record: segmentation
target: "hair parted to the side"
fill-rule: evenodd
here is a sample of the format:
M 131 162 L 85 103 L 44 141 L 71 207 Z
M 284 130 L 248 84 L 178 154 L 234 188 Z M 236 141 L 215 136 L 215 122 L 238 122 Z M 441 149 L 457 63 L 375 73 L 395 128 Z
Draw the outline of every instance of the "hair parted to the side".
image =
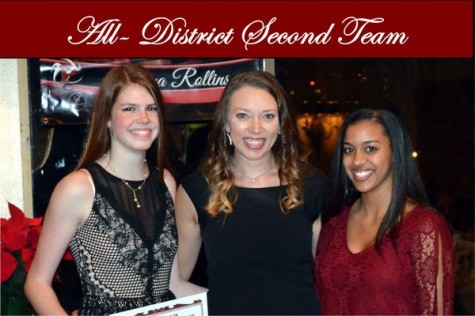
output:
M 392 158 L 391 166 L 392 170 L 392 184 L 391 200 L 388 210 L 381 223 L 376 238 L 376 248 L 380 249 L 381 242 L 384 236 L 388 233 L 394 244 L 397 237 L 399 224 L 404 214 L 405 206 L 408 201 L 417 204 L 430 207 L 425 189 L 415 160 L 412 156 L 413 150 L 413 144 L 406 128 L 398 116 L 386 109 L 361 108 L 354 111 L 347 116 L 342 126 L 333 158 L 329 189 L 326 206 L 322 213 L 322 220 L 324 224 L 332 217 L 338 215 L 343 210 L 344 206 L 350 206 L 362 195 L 356 189 L 347 175 L 343 165 L 343 148 L 344 140 L 348 127 L 363 121 L 372 121 L 381 125 L 391 144 Z
M 103 156 L 111 148 L 111 138 L 109 129 L 107 123 L 111 117 L 111 113 L 114 105 L 120 93 L 130 84 L 136 84 L 145 88 L 151 95 L 155 101 L 157 107 L 159 122 L 159 136 L 153 143 L 146 153 L 147 162 L 157 167 L 160 176 L 160 180 L 163 181 L 163 171 L 167 166 L 166 147 L 166 139 L 164 131 L 164 125 L 166 121 L 163 100 L 161 93 L 155 78 L 151 74 L 148 70 L 141 65 L 132 63 L 113 67 L 107 73 L 102 80 L 99 89 L 95 102 L 92 115 L 89 124 L 88 132 L 83 153 L 76 170 L 82 168 L 88 163 L 96 160 Z
M 233 76 L 226 86 L 217 107 L 209 136 L 209 155 L 202 164 L 201 168 L 208 182 L 210 197 L 206 209 L 211 216 L 215 216 L 220 213 L 230 214 L 233 210 L 232 204 L 237 200 L 237 191 L 234 185 L 234 178 L 231 169 L 230 159 L 232 158 L 234 147 L 229 144 L 225 134 L 225 128 L 228 122 L 228 115 L 231 97 L 241 88 L 247 86 L 265 90 L 273 96 L 277 103 L 280 131 L 278 138 L 271 149 L 277 166 L 280 182 L 288 184 L 285 194 L 282 194 L 280 201 L 282 209 L 288 211 L 298 207 L 303 201 L 302 190 L 302 170 L 306 166 L 299 143 L 295 122 L 290 112 L 288 97 L 284 89 L 272 74 L 264 71 L 253 70 L 239 73 Z

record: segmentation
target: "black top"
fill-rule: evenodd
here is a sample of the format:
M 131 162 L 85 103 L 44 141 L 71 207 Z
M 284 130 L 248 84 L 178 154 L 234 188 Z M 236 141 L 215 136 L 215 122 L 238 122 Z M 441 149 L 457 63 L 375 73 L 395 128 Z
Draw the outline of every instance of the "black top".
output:
M 271 314 L 276 315 L 287 315 L 320 314 L 319 302 L 313 280 L 312 235 L 312 225 L 320 213 L 322 205 L 326 180 L 321 173 L 313 173 L 304 180 L 304 205 L 285 214 L 279 206 L 279 193 L 285 193 L 286 186 L 263 188 L 250 188 L 238 187 L 239 198 L 233 206 L 233 213 L 226 217 L 222 215 L 212 218 L 203 208 L 208 202 L 207 182 L 201 172 L 196 171 L 183 180 L 182 184 L 197 210 L 207 260 L 209 313 L 224 315 L 228 314 L 255 315 Z
M 171 268 L 178 244 L 172 197 L 165 184 L 159 182 L 158 172 L 150 167 L 150 175 L 136 193 L 142 207 L 137 208 L 132 192 L 120 179 L 110 174 L 95 162 L 85 167 L 91 173 L 95 189 L 93 206 L 90 214 L 85 222 L 77 231 L 70 243 L 70 248 L 76 263 L 83 290 L 83 301 L 80 314 L 88 315 L 105 315 L 149 305 L 172 299 L 174 295 L 169 290 L 169 281 Z M 133 188 L 137 188 L 143 181 L 128 181 Z

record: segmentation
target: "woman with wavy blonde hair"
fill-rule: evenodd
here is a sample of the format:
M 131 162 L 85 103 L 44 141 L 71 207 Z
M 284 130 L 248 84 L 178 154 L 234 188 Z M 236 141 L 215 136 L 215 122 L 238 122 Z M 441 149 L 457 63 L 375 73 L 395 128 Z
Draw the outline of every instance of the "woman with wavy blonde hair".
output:
M 319 314 L 319 304 L 313 284 L 313 253 L 317 232 L 317 219 L 319 215 L 326 181 L 323 175 L 306 164 L 299 146 L 295 122 L 291 114 L 285 91 L 272 74 L 262 71 L 247 71 L 235 75 L 226 86 L 216 111 L 209 137 L 209 153 L 200 168 L 183 180 L 177 191 L 176 213 L 179 236 L 179 264 L 183 279 L 191 277 L 202 243 L 207 259 L 209 314 Z

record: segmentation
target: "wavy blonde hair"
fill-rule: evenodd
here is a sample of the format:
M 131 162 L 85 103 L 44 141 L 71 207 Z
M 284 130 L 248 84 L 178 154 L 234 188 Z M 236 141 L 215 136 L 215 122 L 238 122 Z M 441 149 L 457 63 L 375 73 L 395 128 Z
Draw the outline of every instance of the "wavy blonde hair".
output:
M 288 98 L 284 89 L 272 74 L 262 71 L 253 70 L 239 73 L 234 76 L 226 86 L 217 107 L 209 136 L 210 153 L 201 165 L 201 169 L 208 183 L 209 197 L 208 204 L 204 207 L 210 215 L 214 217 L 220 213 L 229 214 L 233 212 L 233 204 L 237 201 L 238 193 L 234 183 L 234 178 L 231 168 L 230 162 L 235 148 L 228 143 L 224 131 L 228 121 L 228 115 L 231 98 L 236 91 L 245 86 L 262 89 L 271 94 L 277 102 L 280 131 L 279 136 L 271 149 L 277 166 L 280 183 L 288 183 L 286 191 L 281 193 L 280 202 L 282 210 L 286 212 L 296 208 L 303 203 L 302 186 L 302 172 L 306 164 L 300 148 L 295 123 L 289 110 Z

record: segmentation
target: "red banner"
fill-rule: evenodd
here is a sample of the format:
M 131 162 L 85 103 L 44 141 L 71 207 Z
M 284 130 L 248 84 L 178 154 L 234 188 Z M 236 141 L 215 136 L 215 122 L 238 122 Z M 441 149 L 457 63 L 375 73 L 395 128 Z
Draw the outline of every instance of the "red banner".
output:
M 121 57 L 291 57 L 473 57 L 473 1 L 0 1 L 0 27 L 2 34 L 2 45 L 0 57 L 90 56 Z

